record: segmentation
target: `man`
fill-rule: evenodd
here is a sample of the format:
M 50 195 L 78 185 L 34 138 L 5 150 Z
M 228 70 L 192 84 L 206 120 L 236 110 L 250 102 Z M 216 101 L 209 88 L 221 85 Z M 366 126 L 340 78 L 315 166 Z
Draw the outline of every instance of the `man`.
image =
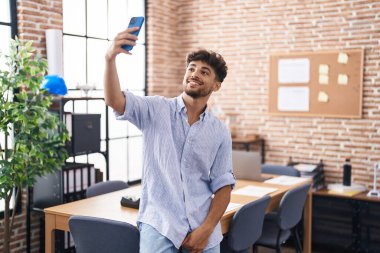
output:
M 140 252 L 145 253 L 170 252 L 177 253 L 178 249 L 182 248 L 184 252 L 204 252 L 211 253 L 220 252 L 219 244 L 222 239 L 220 220 L 229 202 L 232 188 L 235 182 L 232 172 L 231 137 L 227 127 L 207 110 L 207 102 L 212 92 L 219 90 L 227 72 L 227 67 L 222 57 L 214 52 L 203 50 L 189 54 L 187 58 L 187 67 L 183 82 L 184 92 L 176 98 L 170 99 L 158 96 L 142 97 L 136 96 L 127 91 L 121 92 L 115 61 L 116 56 L 120 53 L 130 54 L 120 47 L 125 44 L 134 45 L 137 37 L 131 34 L 136 28 L 130 28 L 120 33 L 116 36 L 112 45 L 107 52 L 104 82 L 105 96 L 106 103 L 115 110 L 118 119 L 128 120 L 139 128 L 144 136 L 144 157 L 142 181 L 142 189 L 138 221 L 140 232 Z

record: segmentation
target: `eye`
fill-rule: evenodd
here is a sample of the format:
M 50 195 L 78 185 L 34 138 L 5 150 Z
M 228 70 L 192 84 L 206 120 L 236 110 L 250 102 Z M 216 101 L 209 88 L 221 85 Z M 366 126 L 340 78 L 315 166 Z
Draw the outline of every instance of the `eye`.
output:
M 206 71 L 202 71 L 201 73 L 202 75 L 206 75 L 206 76 L 210 74 Z

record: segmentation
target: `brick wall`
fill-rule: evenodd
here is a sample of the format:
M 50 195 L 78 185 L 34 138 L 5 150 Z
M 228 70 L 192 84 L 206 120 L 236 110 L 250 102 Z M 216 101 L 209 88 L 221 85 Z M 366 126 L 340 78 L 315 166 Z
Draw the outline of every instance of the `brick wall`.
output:
M 182 54 L 181 45 L 182 41 L 180 35 L 177 30 L 178 20 L 178 10 L 180 1 L 172 1 L 168 0 L 156 1 L 147 1 L 147 72 L 148 94 L 161 94 L 169 97 L 176 96 L 180 91 L 182 87 L 177 78 L 181 75 L 185 67 L 184 60 L 186 56 Z
M 17 8 L 18 30 L 19 38 L 25 40 L 30 40 L 34 41 L 33 46 L 37 48 L 39 53 L 46 56 L 46 52 L 45 29 L 62 29 L 63 26 L 62 21 L 62 0 L 41 0 L 33 1 L 23 0 L 21 1 L 17 1 Z
M 291 155 L 295 161 L 316 162 L 322 158 L 326 165 L 327 182 L 341 182 L 341 167 L 346 156 L 352 156 L 353 174 L 354 181 L 371 185 L 372 164 L 380 159 L 380 75 L 379 71 L 380 59 L 380 3 L 376 1 L 323 1 L 246 1 L 242 0 L 228 1 L 195 1 L 181 1 L 178 5 L 176 29 L 179 48 L 175 48 L 178 55 L 184 56 L 186 52 L 202 47 L 218 51 L 225 57 L 229 67 L 229 72 L 221 90 L 213 95 L 211 104 L 218 107 L 225 113 L 238 113 L 240 135 L 260 134 L 266 141 L 266 158 L 268 163 L 285 164 Z M 365 48 L 363 91 L 363 119 L 334 119 L 318 117 L 314 118 L 267 116 L 268 92 L 268 57 L 271 53 Z M 181 59 L 173 58 L 171 64 L 172 74 L 179 72 L 175 66 L 182 64 Z M 171 45 L 164 44 L 152 38 L 149 45 L 171 49 Z M 158 83 L 165 83 L 164 75 L 161 79 L 148 79 L 150 88 Z M 183 68 L 176 78 L 170 77 L 170 81 L 182 82 Z M 155 65 L 149 68 L 149 74 L 162 70 Z M 156 57 L 155 52 L 149 57 Z
M 176 96 L 181 90 L 181 85 L 184 72 L 184 59 L 187 52 L 200 48 L 207 48 L 220 52 L 225 58 L 229 67 L 229 73 L 220 91 L 214 94 L 210 104 L 217 106 L 225 113 L 238 113 L 240 135 L 259 134 L 266 140 L 266 158 L 269 163 L 285 164 L 290 155 L 295 160 L 315 162 L 322 158 L 326 165 L 327 178 L 329 182 L 341 181 L 341 166 L 345 156 L 351 156 L 353 161 L 353 177 L 356 182 L 369 184 L 371 180 L 368 171 L 373 162 L 380 160 L 380 27 L 380 3 L 376 1 L 331 1 L 327 0 L 309 1 L 263 1 L 227 0 L 159 1 L 147 0 L 147 16 L 148 90 L 149 94 L 161 94 L 167 96 Z M 363 119 L 337 119 L 289 117 L 268 117 L 267 110 L 268 56 L 273 53 L 341 49 L 365 48 L 364 77 Z M 62 29 L 62 2 L 58 0 L 45 0 L 29 1 L 18 1 L 18 28 L 20 39 L 32 39 L 41 54 L 45 55 L 45 43 L 44 30 L 50 28 Z M 23 213 L 17 217 L 13 248 L 13 252 L 26 252 L 25 229 L 25 193 L 23 203 Z M 39 226 L 38 215 L 34 213 L 32 221 L 32 252 L 39 252 Z
M 22 213 L 16 216 L 13 228 L 11 240 L 11 253 L 25 253 L 27 248 L 26 237 L 27 237 L 26 224 L 26 193 L 27 192 L 23 191 L 22 196 Z M 33 212 L 31 214 L 31 252 L 35 253 L 40 252 L 39 244 L 40 238 L 40 218 L 42 218 L 42 214 Z M 3 249 L 3 239 L 2 241 L 4 231 L 1 228 L 0 233 L 0 253 Z M 0 227 L 2 226 L 3 220 L 1 220 Z

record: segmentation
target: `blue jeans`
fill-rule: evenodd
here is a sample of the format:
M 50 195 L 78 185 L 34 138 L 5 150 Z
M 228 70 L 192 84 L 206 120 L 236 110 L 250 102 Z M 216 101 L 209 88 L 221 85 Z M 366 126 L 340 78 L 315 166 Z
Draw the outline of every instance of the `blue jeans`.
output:
M 164 236 L 159 233 L 156 229 L 149 225 L 142 222 L 139 227 L 140 231 L 140 253 L 178 253 L 178 250 L 171 241 Z M 220 253 L 220 247 L 218 244 L 216 247 L 202 251 L 205 253 Z M 184 253 L 188 253 L 188 251 L 184 249 L 182 252 Z

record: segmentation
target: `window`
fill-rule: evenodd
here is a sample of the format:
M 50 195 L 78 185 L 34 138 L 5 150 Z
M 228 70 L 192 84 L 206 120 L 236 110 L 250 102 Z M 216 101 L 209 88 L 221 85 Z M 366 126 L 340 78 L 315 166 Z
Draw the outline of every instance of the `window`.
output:
M 104 55 L 116 34 L 126 28 L 131 16 L 145 16 L 145 0 L 100 0 L 96 1 L 82 0 L 63 0 L 63 25 L 64 75 L 65 81 L 71 95 L 80 95 L 80 88 L 84 85 L 95 88 L 91 92 L 90 96 L 103 97 Z M 127 121 L 115 121 L 112 110 L 109 109 L 109 173 L 109 179 L 119 179 L 127 181 L 133 181 L 141 179 L 142 165 L 142 133 Z M 122 90 L 127 89 L 139 95 L 146 95 L 146 74 L 145 23 L 139 35 L 136 47 L 132 51 L 133 56 L 125 55 L 119 55 L 117 59 L 117 66 Z M 103 101 L 91 101 L 87 103 L 80 101 L 75 101 L 75 113 L 101 113 L 103 120 L 105 116 Z M 101 154 L 91 154 L 88 156 L 76 157 L 77 162 L 89 162 L 105 171 L 105 160 Z M 101 125 L 102 149 L 105 150 L 105 125 Z M 69 103 L 65 106 L 65 111 L 72 111 L 73 105 Z
M 9 50 L 10 39 L 15 37 L 17 33 L 17 23 L 16 4 L 16 0 L 0 0 L 0 39 L 1 37 L 0 44 L 0 51 L 4 54 L 8 54 Z M 5 67 L 4 62 L 0 62 L 0 66 L 1 68 Z
M 17 33 L 17 21 L 16 4 L 16 0 L 0 0 L 0 39 L 1 37 L 0 44 L 0 52 L 3 54 L 9 54 L 9 49 L 10 39 L 15 37 Z M 0 131 L 0 150 L 5 146 L 5 137 Z M 0 200 L 0 218 L 3 217 L 4 205 L 4 200 Z M 5 62 L 0 62 L 0 68 L 5 68 Z M 12 145 L 12 138 L 8 138 L 8 144 Z M 10 204 L 13 205 L 13 199 Z M 0 156 L 0 160 L 4 158 Z M 13 206 L 10 207 L 13 208 Z

